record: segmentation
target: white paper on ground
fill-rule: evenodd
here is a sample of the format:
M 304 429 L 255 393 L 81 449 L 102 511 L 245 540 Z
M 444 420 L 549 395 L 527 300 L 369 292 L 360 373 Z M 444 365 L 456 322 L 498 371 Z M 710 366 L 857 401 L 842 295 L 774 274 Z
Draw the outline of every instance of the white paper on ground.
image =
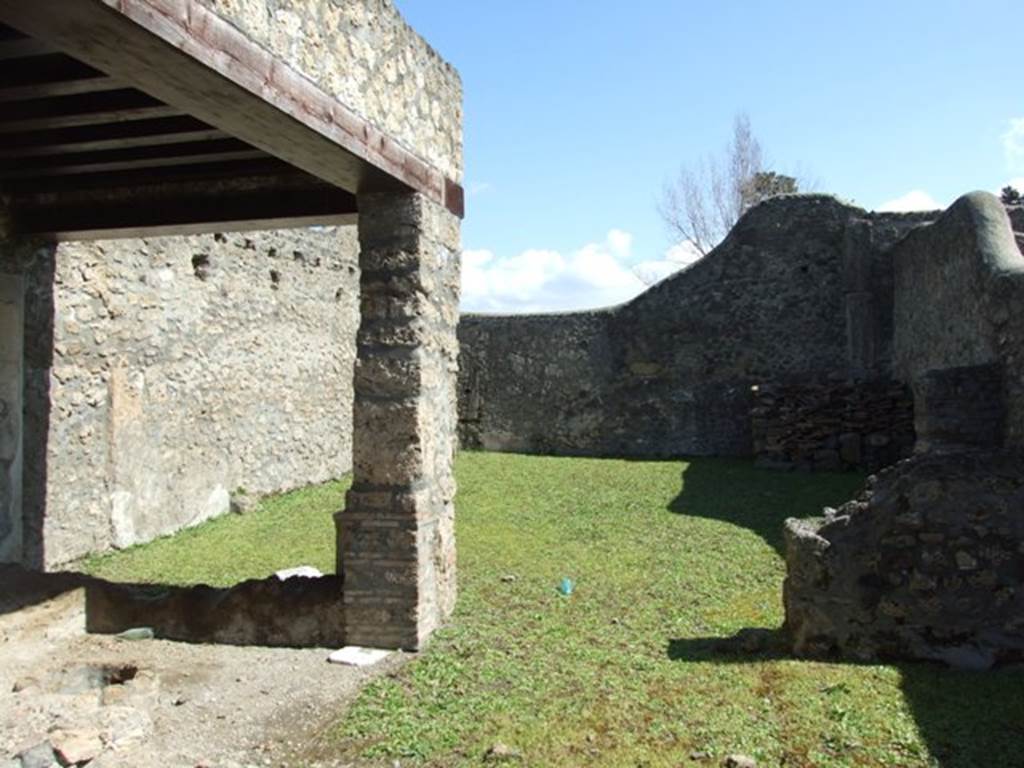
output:
M 329 662 L 361 667 L 373 665 L 390 655 L 391 651 L 382 649 L 367 648 L 359 646 L 347 646 L 333 652 L 328 657 Z
M 319 578 L 323 576 L 322 572 L 311 566 L 306 565 L 282 570 L 276 572 L 275 576 L 282 581 L 292 578 L 298 577 L 307 578 Z

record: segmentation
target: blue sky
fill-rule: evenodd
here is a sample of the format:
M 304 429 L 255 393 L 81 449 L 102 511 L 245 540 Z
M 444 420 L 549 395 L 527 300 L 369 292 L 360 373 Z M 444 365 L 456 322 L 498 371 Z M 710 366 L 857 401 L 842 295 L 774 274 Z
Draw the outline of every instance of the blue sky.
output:
M 744 111 L 775 169 L 815 179 L 818 188 L 875 210 L 915 192 L 909 202 L 947 204 L 964 192 L 979 188 L 996 190 L 1011 179 L 1024 182 L 1024 7 L 1018 0 L 790 2 L 553 0 L 395 0 L 408 21 L 461 72 L 465 93 L 465 153 L 468 214 L 464 226 L 464 309 L 514 312 L 594 306 L 624 300 L 643 288 L 632 271 L 639 262 L 663 262 L 672 244 L 655 208 L 664 182 L 683 164 L 721 150 L 730 135 L 734 114 Z M 678 248 L 670 254 L 676 265 L 684 260 Z

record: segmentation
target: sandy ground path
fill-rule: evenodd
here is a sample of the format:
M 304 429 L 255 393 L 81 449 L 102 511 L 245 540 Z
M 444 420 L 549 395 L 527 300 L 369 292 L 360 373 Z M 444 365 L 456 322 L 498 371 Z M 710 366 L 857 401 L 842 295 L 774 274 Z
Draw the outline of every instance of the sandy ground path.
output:
M 0 768 L 20 766 L 14 757 L 43 743 L 65 754 L 65 761 L 94 768 L 135 768 L 148 765 L 164 768 L 239 768 L 243 766 L 303 766 L 300 756 L 329 722 L 334 721 L 368 680 L 396 669 L 408 657 L 397 653 L 368 670 L 327 664 L 327 649 L 299 650 L 188 644 L 157 640 L 128 641 L 85 633 L 84 589 L 72 589 L 44 599 L 27 600 L 21 583 L 17 600 L 11 600 L 11 584 L 0 584 Z

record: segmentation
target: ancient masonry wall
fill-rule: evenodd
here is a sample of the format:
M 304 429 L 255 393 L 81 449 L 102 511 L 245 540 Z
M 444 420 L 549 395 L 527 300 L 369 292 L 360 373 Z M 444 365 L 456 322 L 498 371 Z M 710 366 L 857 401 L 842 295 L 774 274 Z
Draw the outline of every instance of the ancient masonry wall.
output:
M 935 224 L 911 234 L 895 251 L 896 321 L 895 344 L 895 374 L 919 391 L 930 372 L 966 367 L 995 365 L 1002 368 L 1002 392 L 1006 408 L 1006 443 L 1024 445 L 1024 360 L 1020 354 L 1024 338 L 1024 257 L 1019 249 L 1006 210 L 992 194 L 974 192 L 959 199 Z M 926 417 L 919 409 L 917 416 L 919 421 Z
M 26 473 L 25 538 L 30 564 L 54 566 L 85 554 L 148 540 L 228 511 L 232 492 L 271 493 L 337 477 L 351 468 L 352 369 L 358 313 L 357 243 L 352 228 L 61 244 L 57 250 L 42 248 L 24 269 L 29 311 L 26 317 L 28 412 L 35 421 L 26 428 L 25 451 L 39 471 Z
M 24 294 L 21 276 L 0 273 L 0 562 L 19 561 L 22 553 L 21 493 L 22 479 L 23 341 Z
M 816 377 L 787 382 L 780 381 L 755 387 L 751 418 L 756 465 L 767 468 L 822 471 L 859 470 L 876 471 L 910 455 L 915 443 L 913 404 L 909 388 L 898 382 L 874 379 L 862 381 L 840 377 Z
M 873 476 L 861 496 L 816 521 L 790 520 L 787 524 L 787 577 L 784 589 L 787 627 L 796 653 L 805 656 L 841 655 L 857 659 L 908 658 L 940 660 L 961 668 L 986 668 L 997 662 L 1024 659 L 1024 547 L 1024 520 L 1019 513 L 1024 500 L 1024 473 L 1021 453 L 1004 451 L 925 452 Z
M 857 658 L 898 657 L 938 659 L 960 667 L 979 668 L 1024 657 L 1024 631 L 1020 603 L 1024 590 L 1024 531 L 1021 527 L 1021 450 L 1024 445 L 1024 379 L 1020 351 L 1024 342 L 1024 259 L 1007 213 L 994 195 L 975 192 L 958 200 L 935 224 L 915 230 L 895 248 L 895 371 L 914 390 L 917 455 L 873 477 L 860 497 L 814 521 L 787 521 L 786 623 L 796 653 L 806 655 L 840 654 Z
M 936 214 L 871 214 L 824 195 L 773 198 L 748 212 L 719 247 L 698 263 L 660 283 L 625 305 L 591 312 L 509 317 L 466 315 L 460 325 L 460 436 L 463 446 L 497 450 L 567 454 L 648 456 L 752 454 L 751 385 L 823 375 L 887 378 L 891 370 L 893 307 L 891 245 Z
M 203 4 L 233 24 L 362 117 L 457 182 L 462 180 L 462 85 L 456 69 L 446 62 L 405 22 L 390 0 L 199 0 Z

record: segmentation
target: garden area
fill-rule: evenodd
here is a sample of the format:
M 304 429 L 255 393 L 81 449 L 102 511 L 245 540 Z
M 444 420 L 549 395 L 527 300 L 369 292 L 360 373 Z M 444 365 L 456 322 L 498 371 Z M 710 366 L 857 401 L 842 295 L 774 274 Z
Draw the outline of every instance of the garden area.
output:
M 789 658 L 781 635 L 782 525 L 785 518 L 811 516 L 854 495 L 863 478 L 849 474 L 786 474 L 754 469 L 749 462 L 718 459 L 657 462 L 537 457 L 463 452 L 457 459 L 458 499 L 459 604 L 450 625 L 435 635 L 426 651 L 365 687 L 350 710 L 326 716 L 321 737 L 307 747 L 309 763 L 330 759 L 354 765 L 467 766 L 499 761 L 536 766 L 718 766 L 726 754 L 746 753 L 763 766 L 967 766 L 1024 764 L 1024 670 L 1012 667 L 987 673 L 953 672 L 936 665 L 824 663 Z M 341 507 L 346 480 L 266 499 L 252 514 L 225 517 L 155 542 L 85 562 L 84 569 L 105 579 L 226 585 L 304 563 L 328 572 L 334 569 L 334 512 Z

